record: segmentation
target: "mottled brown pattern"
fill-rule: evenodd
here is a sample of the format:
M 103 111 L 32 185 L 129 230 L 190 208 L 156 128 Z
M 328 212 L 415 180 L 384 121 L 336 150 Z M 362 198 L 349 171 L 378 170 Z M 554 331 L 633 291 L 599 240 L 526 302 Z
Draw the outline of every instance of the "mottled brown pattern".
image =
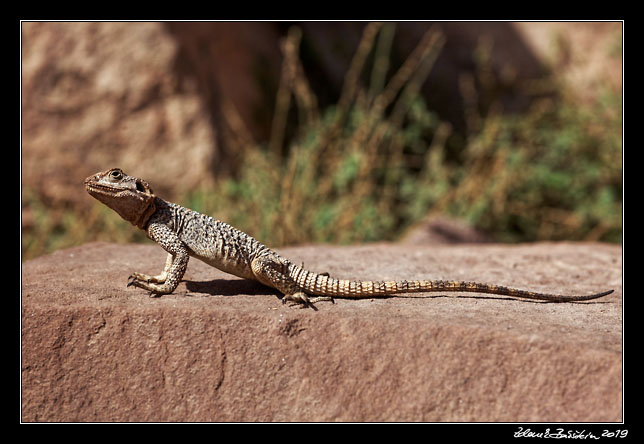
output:
M 88 177 L 84 182 L 88 193 L 114 210 L 126 220 L 138 227 L 146 230 L 148 236 L 169 253 L 163 272 L 155 277 L 139 273 L 132 273 L 128 285 L 146 289 L 153 295 L 172 293 L 183 278 L 190 256 L 195 257 L 210 265 L 228 273 L 248 279 L 253 279 L 278 290 L 285 295 L 283 300 L 305 305 L 334 298 L 356 298 L 385 297 L 405 293 L 428 292 L 472 292 L 502 295 L 557 302 L 590 300 L 610 294 L 613 290 L 588 295 L 570 296 L 534 292 L 481 283 L 436 280 L 392 281 L 357 281 L 338 279 L 312 272 L 292 263 L 247 234 L 221 221 L 156 197 L 146 181 L 126 174 L 117 167 Z

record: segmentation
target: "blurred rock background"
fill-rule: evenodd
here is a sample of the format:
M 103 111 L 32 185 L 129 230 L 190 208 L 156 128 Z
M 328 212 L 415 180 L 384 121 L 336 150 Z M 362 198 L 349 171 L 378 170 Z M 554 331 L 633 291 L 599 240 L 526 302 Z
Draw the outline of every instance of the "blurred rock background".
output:
M 478 230 L 465 240 L 522 241 L 571 239 L 621 242 L 621 161 L 622 23 L 413 22 L 373 24 L 362 22 L 105 22 L 22 22 L 22 204 L 23 260 L 88 240 L 137 241 L 145 236 L 88 197 L 81 183 L 87 175 L 117 166 L 150 182 L 157 195 L 226 220 L 271 245 L 317 242 L 348 243 L 399 238 L 439 217 L 443 227 L 446 216 Z

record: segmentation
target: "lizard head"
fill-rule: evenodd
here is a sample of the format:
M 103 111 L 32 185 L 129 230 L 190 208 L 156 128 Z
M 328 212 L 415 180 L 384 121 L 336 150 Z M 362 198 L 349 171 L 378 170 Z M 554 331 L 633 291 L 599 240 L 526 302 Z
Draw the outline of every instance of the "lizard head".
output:
M 104 172 L 100 172 L 86 178 L 84 182 L 86 190 L 89 194 L 115 211 L 124 219 L 138 227 L 144 229 L 151 215 L 156 211 L 154 194 L 148 183 L 142 179 L 126 175 L 120 168 L 113 168 Z

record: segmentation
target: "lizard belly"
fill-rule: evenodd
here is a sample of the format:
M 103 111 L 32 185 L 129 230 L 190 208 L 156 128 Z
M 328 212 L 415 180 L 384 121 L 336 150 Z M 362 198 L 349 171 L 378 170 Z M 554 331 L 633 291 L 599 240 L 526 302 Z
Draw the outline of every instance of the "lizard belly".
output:
M 253 279 L 254 277 L 250 265 L 246 259 L 246 254 L 242 245 L 234 239 L 227 237 L 226 230 L 218 229 L 214 222 L 209 218 L 205 216 L 199 215 L 200 217 L 205 218 L 205 222 L 200 223 L 197 227 L 193 227 L 188 224 L 182 230 L 180 236 L 190 255 L 213 267 L 230 274 L 244 278 Z M 201 220 L 195 217 L 194 220 Z
M 213 259 L 206 257 L 196 255 L 197 258 L 211 266 L 230 274 L 247 279 L 256 279 L 250 267 L 243 261 L 233 258 L 225 258 L 227 257 Z

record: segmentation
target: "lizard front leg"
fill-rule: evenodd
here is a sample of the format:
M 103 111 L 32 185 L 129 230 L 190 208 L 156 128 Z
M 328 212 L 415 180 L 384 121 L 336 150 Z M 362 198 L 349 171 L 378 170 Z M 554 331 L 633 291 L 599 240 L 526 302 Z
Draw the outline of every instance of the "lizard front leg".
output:
M 155 276 L 151 276 L 143 273 L 134 272 L 129 276 L 128 281 L 135 278 L 149 283 L 163 283 L 166 281 L 168 273 L 172 265 L 174 260 L 174 256 L 172 253 L 168 253 L 166 261 L 163 272 L 160 274 Z
M 148 237 L 156 242 L 169 253 L 166 262 L 163 272 L 157 276 L 150 276 L 140 273 L 134 273 L 130 276 L 130 280 L 127 285 L 142 288 L 151 292 L 151 296 L 172 293 L 176 288 L 185 274 L 189 258 L 188 250 L 179 238 L 176 233 L 165 225 L 152 223 L 148 228 Z

